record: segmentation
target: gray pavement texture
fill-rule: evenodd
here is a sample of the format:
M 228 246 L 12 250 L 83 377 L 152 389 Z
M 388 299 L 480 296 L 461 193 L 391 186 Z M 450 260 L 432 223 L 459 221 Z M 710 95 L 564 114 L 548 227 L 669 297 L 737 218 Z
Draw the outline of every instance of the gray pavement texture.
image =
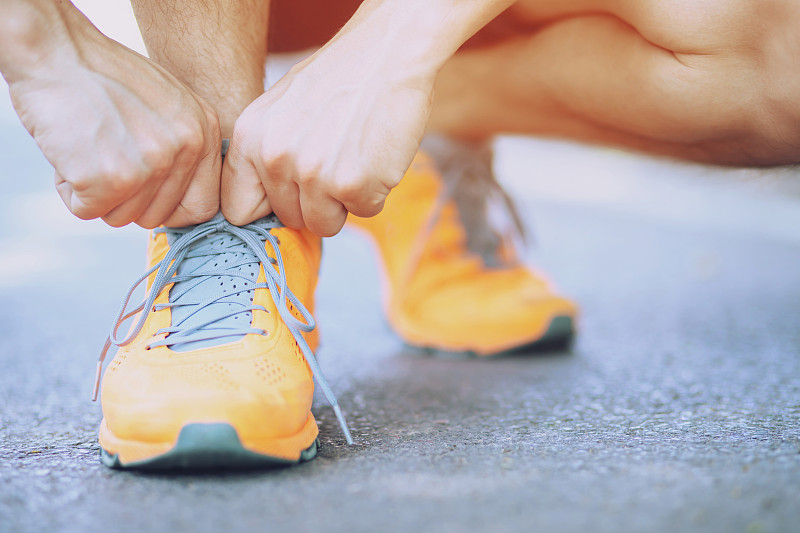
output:
M 357 445 L 346 447 L 331 410 L 320 397 L 315 408 L 321 427 L 320 457 L 299 467 L 261 472 L 208 475 L 148 475 L 110 471 L 99 464 L 96 437 L 100 406 L 89 401 L 95 360 L 122 294 L 143 268 L 144 235 L 137 230 L 109 231 L 98 224 L 73 221 L 57 203 L 46 166 L 19 128 L 8 123 L 0 129 L 3 194 L 0 198 L 0 374 L 0 530 L 4 532 L 69 531 L 444 531 L 709 531 L 754 533 L 800 531 L 800 239 L 742 232 L 737 225 L 686 223 L 641 212 L 520 195 L 524 210 L 534 224 L 539 241 L 530 258 L 583 306 L 580 334 L 571 352 L 529 353 L 489 361 L 425 356 L 408 349 L 390 331 L 381 316 L 375 260 L 367 243 L 348 233 L 327 241 L 317 311 L 323 337 L 320 359 L 352 426 Z M 747 218 L 748 197 L 717 219 Z M 713 213 L 715 192 L 698 197 Z M 711 181 L 710 190 L 728 191 L 725 181 Z M 676 176 L 678 190 L 693 192 Z M 667 164 L 667 174 L 684 172 Z

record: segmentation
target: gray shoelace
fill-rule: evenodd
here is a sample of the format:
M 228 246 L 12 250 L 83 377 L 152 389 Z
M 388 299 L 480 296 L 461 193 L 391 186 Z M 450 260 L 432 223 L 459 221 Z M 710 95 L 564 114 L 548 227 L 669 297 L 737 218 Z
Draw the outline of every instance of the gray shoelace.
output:
M 436 134 L 426 134 L 421 146 L 433 159 L 442 176 L 443 186 L 416 240 L 412 245 L 403 275 L 404 284 L 409 284 L 418 268 L 432 233 L 448 202 L 454 202 L 465 231 L 467 249 L 479 257 L 486 267 L 501 269 L 520 265 L 521 251 L 529 237 L 514 202 L 497 181 L 492 170 L 492 150 L 486 143 L 472 144 Z M 505 230 L 493 227 L 490 212 L 494 206 L 504 220 Z M 512 256 L 504 257 L 498 253 L 504 244 L 511 246 Z
M 441 210 L 449 200 L 453 200 L 465 230 L 467 249 L 479 256 L 488 268 L 502 268 L 516 265 L 524 247 L 530 239 L 514 202 L 498 182 L 492 169 L 493 153 L 488 142 L 469 142 L 441 135 L 428 133 L 424 138 L 421 146 L 434 160 L 441 174 L 444 188 L 433 212 L 436 219 L 441 214 Z M 504 244 L 514 246 L 517 258 L 510 260 L 497 253 Z
M 165 257 L 140 277 L 127 292 L 99 358 L 93 397 L 96 401 L 105 358 L 112 344 L 121 347 L 130 344 L 141 332 L 149 313 L 168 308 L 173 309 L 173 324 L 157 331 L 156 335 L 167 335 L 162 339 L 151 342 L 147 347 L 169 346 L 173 349 L 223 343 L 228 337 L 239 338 L 248 334 L 268 335 L 268 332 L 251 327 L 252 311 L 267 311 L 263 306 L 244 304 L 233 297 L 259 289 L 268 289 L 278 311 L 301 350 L 326 398 L 332 407 L 348 444 L 354 443 L 338 402 L 302 332 L 311 332 L 316 325 L 312 315 L 287 286 L 286 274 L 278 240 L 269 231 L 284 226 L 272 215 L 242 227 L 234 226 L 219 215 L 208 222 L 184 228 L 158 228 L 154 233 L 165 233 L 175 239 Z M 218 241 L 211 244 L 216 253 L 230 255 L 232 248 L 237 259 L 221 268 L 211 267 L 203 260 L 197 268 L 180 269 L 186 262 L 208 257 L 209 239 L 223 235 L 228 242 L 227 247 Z M 202 284 L 221 277 L 243 279 L 241 287 L 231 292 L 218 291 L 210 296 L 192 299 L 193 290 Z M 128 312 L 128 307 L 134 291 L 155 272 L 156 274 L 150 290 L 142 304 Z M 236 268 L 253 263 L 264 265 L 266 283 L 255 283 L 253 279 L 241 273 Z M 119 331 L 122 324 L 137 313 L 142 313 L 128 335 L 120 340 Z M 169 304 L 154 305 L 158 295 L 172 284 Z M 246 315 L 248 327 L 230 323 L 230 319 Z M 275 252 L 275 259 L 268 257 L 264 246 L 267 241 Z M 289 308 L 289 302 L 300 313 L 302 320 L 295 318 Z

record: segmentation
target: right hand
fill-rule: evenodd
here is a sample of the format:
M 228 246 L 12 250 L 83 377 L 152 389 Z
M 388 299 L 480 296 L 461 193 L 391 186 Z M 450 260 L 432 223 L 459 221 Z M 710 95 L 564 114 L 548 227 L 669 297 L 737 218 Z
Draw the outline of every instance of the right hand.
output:
M 182 226 L 203 222 L 213 217 L 218 211 L 221 167 L 221 135 L 217 115 L 209 105 L 165 70 L 149 60 L 100 34 L 78 36 L 79 53 L 62 57 L 28 76 L 8 81 L 13 104 L 21 120 L 55 170 L 56 189 L 69 210 L 81 219 L 101 218 L 111 226 L 119 227 L 133 222 L 147 229 L 161 225 Z

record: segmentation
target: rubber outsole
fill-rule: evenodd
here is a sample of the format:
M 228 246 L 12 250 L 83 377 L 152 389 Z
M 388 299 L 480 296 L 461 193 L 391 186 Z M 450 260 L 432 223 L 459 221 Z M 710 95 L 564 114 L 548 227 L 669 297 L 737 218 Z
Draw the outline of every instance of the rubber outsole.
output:
M 408 347 L 424 355 L 443 357 L 470 358 L 486 359 L 506 357 L 507 356 L 536 351 L 555 350 L 566 350 L 570 348 L 575 334 L 574 319 L 570 316 L 556 316 L 551 321 L 547 329 L 543 335 L 534 341 L 525 343 L 515 347 L 492 353 L 486 354 L 468 350 L 453 350 L 415 345 L 407 343 Z
M 223 423 L 190 424 L 183 427 L 174 447 L 169 451 L 159 456 L 145 460 L 123 464 L 117 454 L 112 454 L 101 448 L 101 460 L 104 465 L 114 469 L 148 470 L 152 471 L 169 470 L 195 471 L 216 470 L 243 470 L 272 468 L 291 465 L 309 461 L 317 455 L 318 443 L 317 438 L 309 448 L 301 452 L 299 459 L 295 461 L 259 454 L 246 449 L 242 444 L 236 431 L 231 425 Z

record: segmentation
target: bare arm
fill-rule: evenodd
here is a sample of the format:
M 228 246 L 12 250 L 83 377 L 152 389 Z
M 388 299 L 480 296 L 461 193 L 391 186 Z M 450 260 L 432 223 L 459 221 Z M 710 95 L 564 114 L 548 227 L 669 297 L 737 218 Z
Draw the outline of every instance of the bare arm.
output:
M 339 232 L 349 212 L 359 216 L 377 215 L 391 189 L 398 184 L 417 150 L 426 127 L 436 75 L 447 59 L 475 32 L 511 4 L 513 0 L 366 0 L 345 27 L 317 53 L 297 66 L 265 94 L 247 108 L 237 122 L 229 154 L 222 171 L 222 211 L 234 223 L 244 223 L 273 211 L 290 227 L 305 227 L 322 236 Z
M 398 183 L 415 154 L 426 126 L 435 76 L 444 63 L 466 39 L 511 4 L 513 0 L 366 0 L 345 27 L 322 49 L 294 69 L 269 91 L 261 96 L 269 14 L 267 0 L 228 2 L 220 0 L 133 0 L 133 4 L 150 55 L 209 101 L 221 116 L 223 136 L 233 135 L 222 177 L 222 210 L 231 222 L 243 224 L 274 211 L 288 227 L 307 227 L 319 235 L 332 235 L 340 230 L 349 211 L 366 217 L 378 213 L 388 192 Z
M 101 34 L 71 3 L 45 0 L 0 0 L 0 70 L 8 83 L 13 105 L 18 115 L 56 171 L 56 188 L 69 209 L 80 218 L 101 218 L 115 227 L 134 221 L 149 228 L 165 222 L 180 226 L 208 219 L 218 210 L 220 129 L 212 109 L 162 68 Z

